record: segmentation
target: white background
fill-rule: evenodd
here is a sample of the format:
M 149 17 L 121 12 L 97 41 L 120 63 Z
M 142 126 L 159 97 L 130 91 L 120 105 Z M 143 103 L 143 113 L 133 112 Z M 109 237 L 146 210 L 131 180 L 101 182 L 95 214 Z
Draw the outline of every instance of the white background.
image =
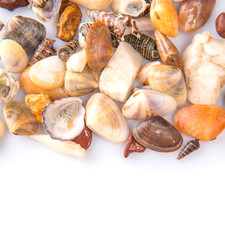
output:
M 159 153 L 148 150 L 144 153 L 134 153 L 127 159 L 123 158 L 123 151 L 125 144 L 115 144 L 94 135 L 92 145 L 88 150 L 84 159 L 77 159 L 54 152 L 29 137 L 15 136 L 8 132 L 0 141 L 0 240 L 7 240 L 21 239 L 26 240 L 74 239 L 83 240 L 97 239 L 118 240 L 133 239 L 144 240 L 151 239 L 155 240 L 168 239 L 178 240 L 213 239 L 220 240 L 225 239 L 225 197 L 224 193 L 225 175 L 225 131 L 213 142 L 201 142 L 201 148 L 184 159 L 179 161 L 176 160 L 178 152 L 168 153 Z M 224 0 L 217 0 L 216 7 L 209 21 L 199 32 L 207 30 L 212 32 L 213 37 L 220 38 L 215 31 L 215 20 L 219 13 L 225 10 Z M 25 7 L 11 12 L 0 9 L 0 21 L 5 23 L 12 16 L 19 14 L 36 18 L 32 12 Z M 172 40 L 182 52 L 191 41 L 194 34 L 184 34 L 179 31 L 179 36 Z M 55 22 L 46 24 L 47 29 L 47 37 L 54 38 L 55 32 Z M 224 108 L 224 91 L 222 91 L 221 97 L 217 105 Z M 23 102 L 25 94 L 21 89 L 16 99 Z M 57 41 L 54 48 L 58 49 L 62 45 L 62 41 Z M 4 104 L 0 102 L 0 118 L 3 118 L 2 108 Z M 172 122 L 174 114 L 166 118 Z M 131 127 L 135 126 L 136 122 L 129 121 Z M 184 136 L 185 143 L 192 138 Z M 88 19 L 83 17 L 82 21 Z

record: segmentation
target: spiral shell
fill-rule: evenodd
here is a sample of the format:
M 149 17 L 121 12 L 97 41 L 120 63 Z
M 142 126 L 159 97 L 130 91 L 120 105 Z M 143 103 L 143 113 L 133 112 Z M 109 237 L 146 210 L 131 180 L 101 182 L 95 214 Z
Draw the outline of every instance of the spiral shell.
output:
M 183 158 L 191 153 L 196 150 L 200 148 L 200 144 L 198 139 L 194 139 L 196 140 L 192 140 L 187 143 L 180 152 L 177 158 L 177 160 L 179 160 Z
M 77 51 L 79 44 L 78 45 L 78 40 L 71 40 L 71 41 L 62 46 L 62 47 L 58 49 L 57 54 L 60 59 L 64 62 L 67 62 L 70 57 Z

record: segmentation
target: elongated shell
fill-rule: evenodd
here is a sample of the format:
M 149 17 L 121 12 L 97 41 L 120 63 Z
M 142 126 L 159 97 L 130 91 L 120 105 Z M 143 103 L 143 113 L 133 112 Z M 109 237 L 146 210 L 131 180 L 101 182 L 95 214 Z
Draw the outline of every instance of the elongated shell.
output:
M 199 140 L 197 139 L 193 140 L 192 140 L 187 143 L 180 152 L 177 158 L 177 160 L 179 160 L 183 158 L 191 153 L 196 150 L 199 149 L 200 145 Z
M 182 71 L 178 68 L 173 66 L 160 64 L 162 65 L 156 65 L 151 67 L 148 72 L 148 80 L 149 84 L 153 90 L 165 93 L 175 98 L 177 102 L 178 107 L 179 106 L 183 105 L 186 101 L 187 97 L 187 91 L 185 82 L 184 77 Z
M 62 140 L 72 140 L 82 132 L 84 127 L 84 118 L 85 110 L 82 104 L 82 100 L 78 98 L 74 97 L 71 97 L 57 100 L 52 104 L 47 105 L 45 109 L 42 113 L 43 123 L 45 130 L 49 133 L 52 138 Z
M 103 10 L 107 8 L 112 2 L 112 0 L 71 0 L 71 1 L 81 5 L 82 6 L 89 9 L 94 10 Z
M 124 117 L 131 119 L 143 120 L 148 118 L 152 116 L 159 116 L 157 115 L 165 116 L 171 113 L 176 109 L 177 105 L 176 100 L 172 97 L 166 94 L 146 89 L 142 89 L 137 91 L 127 100 L 122 109 L 122 113 Z
M 103 69 L 106 65 L 113 54 L 113 49 L 110 32 L 109 31 L 106 25 L 102 22 L 98 21 L 93 24 L 90 29 L 87 36 L 86 45 L 85 50 L 86 48 L 87 61 L 88 65 L 92 70 L 97 71 Z
M 159 116 L 155 116 L 157 117 L 152 117 L 137 124 L 133 131 L 133 135 L 136 141 L 140 143 L 142 145 L 148 148 L 158 152 L 170 152 L 175 151 L 181 147 L 183 140 L 182 136 L 181 135 L 177 129 L 171 124 L 163 118 Z
M 27 54 L 29 58 L 33 56 L 35 50 L 44 38 L 46 34 L 46 30 L 43 24 L 42 24 L 34 19 L 26 17 L 20 16 L 16 16 L 12 18 L 6 23 L 5 27 L 1 30 L 0 35 L 0 42 L 4 39 L 9 39 L 13 40 L 19 44 L 24 49 Z
M 129 133 L 129 129 L 127 121 L 122 115 L 121 111 L 117 104 L 111 99 L 106 95 L 101 93 L 97 93 L 92 95 L 88 102 L 86 106 L 86 123 L 89 128 L 96 133 L 106 139 L 113 142 L 118 143 L 125 142 L 128 137 Z
M 19 102 L 14 101 L 10 101 L 4 105 L 4 109 L 3 110 L 6 123 L 9 130 L 12 134 L 19 135 L 31 135 L 35 134 L 39 131 L 40 127 L 39 123 L 36 117 L 35 116 L 26 105 Z
M 205 141 L 209 141 L 214 139 L 224 130 L 225 126 L 225 110 L 219 107 L 201 104 L 197 104 L 182 108 L 177 112 L 174 118 L 174 123 L 177 129 L 183 133 L 197 139 Z
M 64 45 L 58 49 L 57 54 L 60 59 L 64 62 L 67 62 L 70 57 L 76 52 L 79 45 L 78 42 L 77 38 L 76 40 L 72 40 Z

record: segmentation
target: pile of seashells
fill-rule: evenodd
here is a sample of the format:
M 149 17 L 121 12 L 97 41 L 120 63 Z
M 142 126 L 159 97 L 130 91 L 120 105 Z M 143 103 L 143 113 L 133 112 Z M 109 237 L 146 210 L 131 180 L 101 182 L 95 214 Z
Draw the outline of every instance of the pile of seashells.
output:
M 4 69 L 0 69 L 0 101 L 5 103 L 3 110 L 6 124 L 0 119 L 0 139 L 4 134 L 7 125 L 10 132 L 17 135 L 28 135 L 56 151 L 76 157 L 82 158 L 91 144 L 93 132 L 114 143 L 126 142 L 124 157 L 128 157 L 131 152 L 143 152 L 147 148 L 159 152 L 170 152 L 178 150 L 183 144 L 182 133 L 194 138 L 186 144 L 178 155 L 179 160 L 200 147 L 199 140 L 210 141 L 216 138 L 225 128 L 225 110 L 215 105 L 220 95 L 221 89 L 225 83 L 225 40 L 212 38 L 210 32 L 203 32 L 195 35 L 192 42 L 185 50 L 182 57 L 169 37 L 175 38 L 178 34 L 178 30 L 188 33 L 197 31 L 209 20 L 217 0 L 186 0 L 182 2 L 178 14 L 172 0 L 24 0 L 1 0 L 0 7 L 11 10 L 28 5 L 41 21 L 23 16 L 14 16 L 4 24 L 0 22 L 0 58 Z M 51 22 L 58 18 L 55 36 L 66 42 L 57 50 L 53 47 L 55 40 L 46 38 L 46 28 L 41 22 Z M 224 38 L 224 14 L 218 17 L 216 24 L 217 32 Z M 25 104 L 13 100 L 18 92 L 21 87 L 26 93 Z M 181 109 L 174 116 L 174 126 L 163 117 L 173 113 L 178 107 Z M 82 22 L 82 13 L 80 6 L 84 7 L 92 22 Z M 129 126 L 128 119 L 140 121 L 132 131 Z M 80 96 L 87 95 L 88 99 L 85 107 Z M 188 99 L 193 104 L 182 108 Z M 137 77 L 140 86 L 134 87 L 134 82 Z M 19 74 L 18 80 L 13 74 Z M 143 65 L 144 58 L 148 63 Z M 218 127 L 212 128 L 212 124 Z

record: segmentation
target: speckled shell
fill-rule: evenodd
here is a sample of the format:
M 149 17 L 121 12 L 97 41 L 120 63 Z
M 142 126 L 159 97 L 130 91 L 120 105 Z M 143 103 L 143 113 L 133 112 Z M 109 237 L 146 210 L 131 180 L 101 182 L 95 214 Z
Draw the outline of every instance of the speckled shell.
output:
M 225 126 L 225 109 L 215 106 L 206 105 L 202 104 L 197 104 L 182 108 L 177 112 L 174 118 L 174 123 L 177 129 L 183 133 L 197 139 L 205 141 L 209 141 L 214 139 L 224 130 Z
M 170 152 L 175 151 L 181 147 L 183 140 L 182 136 L 176 128 L 166 120 L 159 116 L 155 116 L 157 117 L 152 117 L 137 124 L 133 131 L 133 135 L 136 141 L 143 145 L 143 146 L 158 152 Z

